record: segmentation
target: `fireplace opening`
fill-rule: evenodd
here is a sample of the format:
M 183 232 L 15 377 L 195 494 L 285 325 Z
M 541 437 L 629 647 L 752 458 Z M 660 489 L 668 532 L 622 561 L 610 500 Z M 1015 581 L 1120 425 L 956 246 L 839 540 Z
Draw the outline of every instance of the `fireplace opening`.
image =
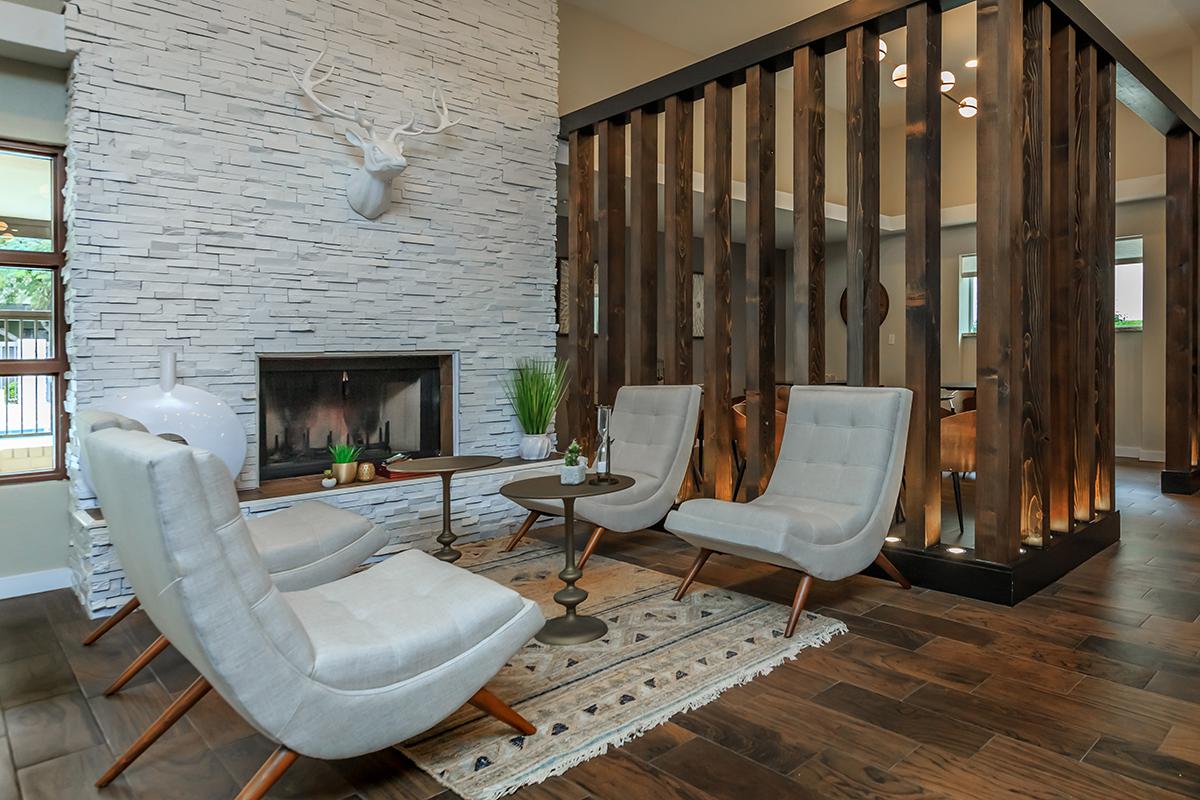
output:
M 454 404 L 453 367 L 451 354 L 344 356 L 262 356 L 259 365 L 259 481 L 322 473 L 330 464 L 329 445 L 346 442 L 364 448 L 359 460 L 377 463 L 400 452 L 415 458 L 453 453 Z

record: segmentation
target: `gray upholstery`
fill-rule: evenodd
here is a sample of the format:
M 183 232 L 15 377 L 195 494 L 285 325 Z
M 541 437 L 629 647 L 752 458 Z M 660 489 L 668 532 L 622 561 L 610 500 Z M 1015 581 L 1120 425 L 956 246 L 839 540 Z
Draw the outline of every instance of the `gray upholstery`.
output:
M 787 424 L 779 457 L 765 494 L 746 504 L 707 499 L 690 500 L 667 517 L 666 528 L 697 547 L 801 570 L 821 579 L 838 580 L 861 571 L 878 556 L 892 520 L 902 479 L 912 395 L 907 389 L 794 386 L 791 391 Z
M 612 472 L 632 476 L 636 482 L 632 488 L 611 494 L 577 500 L 575 506 L 576 517 L 617 532 L 632 532 L 654 525 L 663 519 L 674 503 L 687 471 L 695 437 L 701 397 L 700 387 L 692 385 L 675 386 L 625 386 L 618 390 L 612 414 Z M 521 504 L 532 510 L 561 516 L 563 512 L 561 501 L 526 501 Z
M 280 511 L 246 520 L 250 536 L 272 579 L 282 591 L 294 591 L 314 587 L 346 576 L 387 543 L 387 530 L 358 514 L 317 501 L 302 501 Z M 115 429 L 146 432 L 146 428 L 138 421 L 115 413 L 101 410 L 81 410 L 74 417 L 82 468 L 90 472 L 87 443 L 92 434 L 102 430 Z
M 489 581 L 415 551 L 403 552 L 367 571 L 315 589 L 285 595 L 274 584 L 252 542 L 227 470 L 216 456 L 138 432 L 107 430 L 95 432 L 87 442 L 111 536 L 142 606 L 156 626 L 238 712 L 266 737 L 306 756 L 341 759 L 384 748 L 426 730 L 464 704 L 541 626 L 544 620 L 535 604 Z

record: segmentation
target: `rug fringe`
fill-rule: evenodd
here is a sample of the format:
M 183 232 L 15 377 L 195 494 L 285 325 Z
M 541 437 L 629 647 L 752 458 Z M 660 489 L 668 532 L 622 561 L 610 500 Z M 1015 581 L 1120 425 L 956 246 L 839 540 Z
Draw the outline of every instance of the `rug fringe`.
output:
M 566 772 L 572 768 L 607 753 L 610 748 L 620 747 L 664 723 L 677 714 L 689 712 L 711 703 L 726 691 L 768 674 L 777 667 L 797 657 L 803 650 L 828 644 L 834 636 L 849 633 L 845 622 L 820 616 L 821 627 L 794 639 L 795 647 L 781 653 L 749 672 L 733 675 L 702 693 L 675 705 L 666 707 L 629 730 L 623 731 L 567 758 L 557 760 L 521 783 L 493 791 L 463 794 L 469 800 L 497 800 L 530 785 L 536 785 Z M 455 792 L 462 792 L 440 775 L 431 775 L 442 785 Z

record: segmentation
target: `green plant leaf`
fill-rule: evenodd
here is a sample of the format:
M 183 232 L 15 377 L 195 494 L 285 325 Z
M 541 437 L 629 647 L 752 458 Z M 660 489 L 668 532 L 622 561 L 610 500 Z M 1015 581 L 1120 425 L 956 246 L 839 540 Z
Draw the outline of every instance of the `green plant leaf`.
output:
M 523 359 L 519 361 L 504 383 L 505 393 L 513 407 L 522 430 L 529 435 L 543 434 L 547 432 L 569 383 L 566 364 L 559 364 L 552 360 Z
M 352 463 L 357 461 L 363 450 L 362 446 L 358 446 L 342 443 L 328 447 L 333 463 Z

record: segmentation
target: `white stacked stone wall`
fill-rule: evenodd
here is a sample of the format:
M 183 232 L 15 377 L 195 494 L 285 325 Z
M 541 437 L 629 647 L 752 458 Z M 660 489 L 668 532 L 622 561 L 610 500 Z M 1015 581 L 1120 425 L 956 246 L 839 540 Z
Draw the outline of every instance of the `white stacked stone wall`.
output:
M 66 286 L 69 358 L 68 410 L 93 406 L 114 390 L 156 381 L 160 350 L 178 348 L 180 380 L 218 394 L 241 416 L 249 442 L 239 487 L 257 484 L 257 354 L 264 353 L 458 351 L 460 451 L 515 454 L 520 432 L 503 395 L 500 378 L 519 356 L 550 357 L 554 347 L 554 218 L 557 115 L 557 8 L 555 0 L 193 0 L 79 0 L 66 5 L 68 47 L 76 52 L 69 86 Z M 430 122 L 428 94 L 439 79 L 459 126 L 406 142 L 407 170 L 395 181 L 393 207 L 374 222 L 359 218 L 347 205 L 343 184 L 361 162 L 360 151 L 345 140 L 346 123 L 320 116 L 292 80 L 325 46 L 338 73 L 318 90 L 327 102 L 347 110 L 356 105 L 386 127 L 405 119 L 410 108 Z M 102 535 L 76 530 L 74 559 L 84 595 L 107 559 Z M 396 526 L 425 501 L 416 497 L 394 511 Z M 397 531 L 396 547 L 414 541 Z

